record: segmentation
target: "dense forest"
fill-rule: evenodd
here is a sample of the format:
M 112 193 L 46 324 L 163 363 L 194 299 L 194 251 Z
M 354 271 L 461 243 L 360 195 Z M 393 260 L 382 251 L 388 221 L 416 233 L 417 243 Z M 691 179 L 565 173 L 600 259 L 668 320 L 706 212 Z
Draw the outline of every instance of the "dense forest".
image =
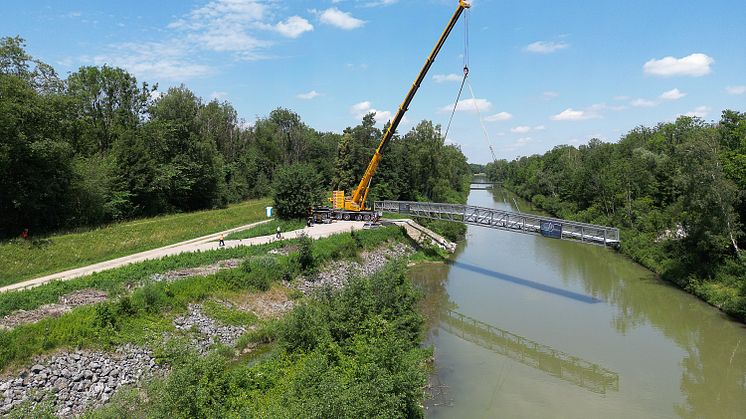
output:
M 22 38 L 0 38 L 0 238 L 16 236 L 27 227 L 34 234 L 98 225 L 120 220 L 166 213 L 219 207 L 245 199 L 270 195 L 279 169 L 299 164 L 313 171 L 320 190 L 356 186 L 381 137 L 372 114 L 365 116 L 359 125 L 345 129 L 343 133 L 319 132 L 306 125 L 296 113 L 280 107 L 249 126 L 241 121 L 230 103 L 216 100 L 204 101 L 183 85 L 160 92 L 155 84 L 141 83 L 124 69 L 109 67 L 83 67 L 62 80 L 51 66 L 27 54 Z M 382 199 L 465 201 L 471 172 L 464 155 L 454 146 L 444 145 L 439 126 L 425 120 L 390 143 L 374 180 L 369 200 Z
M 616 143 L 605 143 L 596 139 L 577 148 L 563 144 L 544 154 L 488 164 L 486 169 L 489 176 L 541 208 L 563 218 L 616 226 L 622 229 L 622 251 L 668 280 L 746 322 L 746 261 L 742 250 L 746 244 L 743 223 L 746 219 L 746 113 L 725 110 L 719 122 L 708 123 L 698 118 L 682 117 L 671 123 L 663 123 L 653 128 L 639 127 L 628 133 Z

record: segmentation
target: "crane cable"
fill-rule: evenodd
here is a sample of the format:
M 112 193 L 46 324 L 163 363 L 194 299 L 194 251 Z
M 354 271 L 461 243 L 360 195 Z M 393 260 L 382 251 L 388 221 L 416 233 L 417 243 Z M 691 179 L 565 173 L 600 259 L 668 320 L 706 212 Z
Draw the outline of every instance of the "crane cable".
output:
M 482 128 L 485 136 L 485 139 L 492 155 L 493 161 L 497 161 L 492 144 L 490 140 L 489 135 L 478 107 L 476 99 L 471 85 L 468 81 L 466 82 L 472 97 L 472 102 L 476 111 Z
M 468 76 L 469 71 L 468 67 L 465 66 L 463 70 L 463 76 L 459 90 L 455 101 L 454 102 L 453 107 L 447 126 L 444 137 L 444 141 L 448 138 L 448 134 L 459 102 L 462 92 Z
M 460 98 L 469 73 L 469 9 L 466 9 L 463 16 L 464 28 L 464 42 L 463 65 L 463 75 L 456 99 L 454 102 L 452 110 L 443 139 L 446 140 L 451 127 L 454 116 L 457 109 Z

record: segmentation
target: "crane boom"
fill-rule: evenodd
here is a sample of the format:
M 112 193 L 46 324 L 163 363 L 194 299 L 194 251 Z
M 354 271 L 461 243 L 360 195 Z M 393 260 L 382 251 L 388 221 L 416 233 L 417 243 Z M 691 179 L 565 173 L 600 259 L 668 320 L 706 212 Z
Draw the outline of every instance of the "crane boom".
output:
M 427 58 L 423 66 L 383 136 L 358 186 L 353 192 L 351 197 L 345 197 L 343 191 L 335 191 L 331 200 L 335 208 L 351 211 L 365 211 L 365 204 L 372 178 L 378 167 L 384 148 L 393 136 L 417 91 L 442 47 L 464 10 L 471 6 L 466 0 L 459 0 L 458 6 L 432 51 Z

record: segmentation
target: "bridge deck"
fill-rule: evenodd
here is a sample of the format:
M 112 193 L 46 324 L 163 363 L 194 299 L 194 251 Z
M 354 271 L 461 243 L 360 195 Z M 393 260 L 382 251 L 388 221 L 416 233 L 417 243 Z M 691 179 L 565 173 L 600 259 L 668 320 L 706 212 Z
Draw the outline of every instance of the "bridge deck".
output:
M 403 201 L 376 201 L 373 208 L 377 211 L 399 213 L 425 218 L 458 222 L 471 225 L 477 225 L 501 230 L 540 235 L 553 238 L 574 240 L 579 242 L 617 247 L 620 243 L 619 229 L 615 228 L 529 214 L 469 205 Z

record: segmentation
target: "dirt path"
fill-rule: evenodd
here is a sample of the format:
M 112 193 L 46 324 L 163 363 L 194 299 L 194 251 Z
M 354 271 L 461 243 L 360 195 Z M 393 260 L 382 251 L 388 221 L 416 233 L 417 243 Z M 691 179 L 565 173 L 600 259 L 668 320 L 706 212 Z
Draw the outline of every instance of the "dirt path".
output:
M 30 288 L 42 285 L 55 280 L 68 280 L 142 261 L 161 258 L 182 253 L 218 249 L 217 240 L 221 233 L 219 232 L 171 245 L 123 257 L 49 275 L 21 282 L 0 288 L 0 292 L 7 292 Z M 316 238 L 326 237 L 335 234 L 361 229 L 365 223 L 361 222 L 334 222 L 336 223 L 318 225 L 282 234 L 282 239 L 289 239 L 296 238 L 303 234 Z M 224 242 L 226 248 L 264 244 L 277 240 L 274 235 L 240 240 L 228 240 Z M 270 220 L 265 220 L 221 232 L 226 235 L 238 231 L 245 230 Z

